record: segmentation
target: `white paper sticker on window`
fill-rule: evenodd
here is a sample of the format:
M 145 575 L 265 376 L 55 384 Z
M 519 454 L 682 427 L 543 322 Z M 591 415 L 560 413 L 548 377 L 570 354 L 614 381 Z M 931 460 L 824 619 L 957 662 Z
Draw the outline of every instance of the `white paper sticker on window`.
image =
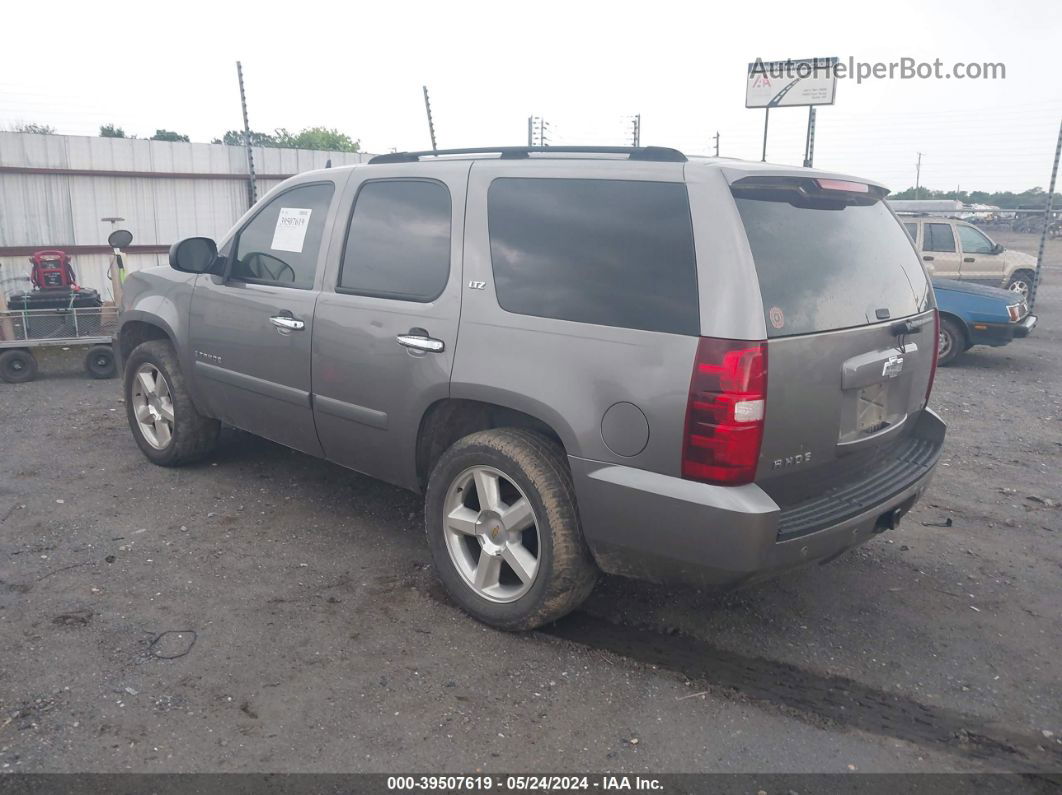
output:
M 312 210 L 300 208 L 281 208 L 270 249 L 276 250 L 300 253 L 302 252 L 309 221 Z

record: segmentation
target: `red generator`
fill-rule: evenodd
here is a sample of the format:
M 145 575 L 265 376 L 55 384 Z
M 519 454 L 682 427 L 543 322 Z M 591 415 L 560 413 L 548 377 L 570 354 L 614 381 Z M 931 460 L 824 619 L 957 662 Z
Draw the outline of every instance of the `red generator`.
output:
M 74 272 L 70 262 L 70 257 L 62 250 L 42 250 L 34 253 L 30 258 L 32 265 L 30 277 L 33 287 L 38 290 L 64 289 L 77 291 L 81 288 L 77 285 Z

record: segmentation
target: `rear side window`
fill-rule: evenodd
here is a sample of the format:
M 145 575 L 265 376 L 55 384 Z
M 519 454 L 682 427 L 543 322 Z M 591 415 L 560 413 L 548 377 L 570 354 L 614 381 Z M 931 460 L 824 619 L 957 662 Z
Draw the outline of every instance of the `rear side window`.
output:
M 237 280 L 308 289 L 313 287 L 319 251 L 326 219 L 334 190 L 333 182 L 298 186 L 283 193 L 269 202 L 239 233 L 230 275 Z
M 917 223 L 904 223 L 904 226 L 909 236 L 913 242 L 917 242 L 917 236 L 918 230 Z
M 928 282 L 906 233 L 882 201 L 863 197 L 855 203 L 828 200 L 799 206 L 786 199 L 787 191 L 760 190 L 754 193 L 757 198 L 744 198 L 735 185 L 734 196 L 744 224 L 758 274 L 768 337 L 781 337 L 854 327 L 917 314 L 931 306 Z
M 498 303 L 509 312 L 588 323 L 691 335 L 700 333 L 696 265 L 689 203 L 685 185 L 676 183 L 590 179 L 498 178 L 491 185 L 487 200 L 491 256 Z
M 424 180 L 387 180 L 369 182 L 363 185 L 357 196 L 348 230 L 337 290 L 378 297 L 423 302 L 432 301 L 441 294 L 448 280 L 450 264 L 451 202 L 448 189 L 441 183 Z
M 956 252 L 954 236 L 950 225 L 939 223 L 927 223 L 925 226 L 925 239 L 923 247 L 923 251 L 940 252 Z

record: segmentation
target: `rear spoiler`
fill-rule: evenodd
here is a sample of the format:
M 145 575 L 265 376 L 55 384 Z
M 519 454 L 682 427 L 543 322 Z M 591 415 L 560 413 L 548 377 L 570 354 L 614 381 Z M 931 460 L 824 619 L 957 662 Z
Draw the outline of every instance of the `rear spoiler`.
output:
M 849 205 L 868 205 L 884 199 L 888 192 L 884 187 L 869 182 L 829 177 L 764 175 L 760 176 L 746 176 L 731 183 L 731 192 L 735 197 L 771 201 L 787 202 L 795 206 L 818 209 L 840 209 Z

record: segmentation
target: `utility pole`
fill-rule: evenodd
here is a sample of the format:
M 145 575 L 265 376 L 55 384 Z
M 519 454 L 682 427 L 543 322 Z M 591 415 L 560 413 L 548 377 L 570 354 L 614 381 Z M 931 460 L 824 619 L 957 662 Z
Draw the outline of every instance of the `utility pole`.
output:
M 804 167 L 811 168 L 813 164 L 814 142 L 816 118 L 816 110 L 815 106 L 809 106 L 809 111 L 804 162 Z
M 424 99 L 430 136 L 431 143 L 433 152 L 437 151 L 436 136 L 434 127 L 428 90 L 425 84 L 423 88 Z
M 1043 263 L 1047 233 L 1052 214 L 1054 195 L 1059 167 L 1060 157 L 1062 153 L 1062 121 L 1059 130 L 1047 198 L 1045 207 L 1037 258 L 1037 265 L 1030 288 L 1028 303 L 1031 311 L 1034 306 Z
M 720 134 L 718 129 L 714 137 L 715 155 L 718 158 L 720 154 Z
M 921 161 L 924 153 L 920 152 L 917 152 L 916 173 L 915 200 L 920 199 L 920 179 Z
M 640 134 L 641 130 L 640 125 L 640 114 L 636 114 L 632 119 L 632 147 L 640 147 Z
M 249 206 L 253 206 L 257 200 L 257 191 L 256 178 L 247 107 L 246 97 L 241 62 L 237 61 L 237 71 L 244 129 L 244 142 L 248 164 L 249 186 Z
M 550 125 L 545 121 L 544 117 L 538 116 L 533 116 L 529 118 L 528 130 L 529 128 L 529 146 L 536 145 L 534 138 L 536 124 L 537 126 L 537 145 L 543 147 L 548 146 L 548 141 L 547 130 Z

